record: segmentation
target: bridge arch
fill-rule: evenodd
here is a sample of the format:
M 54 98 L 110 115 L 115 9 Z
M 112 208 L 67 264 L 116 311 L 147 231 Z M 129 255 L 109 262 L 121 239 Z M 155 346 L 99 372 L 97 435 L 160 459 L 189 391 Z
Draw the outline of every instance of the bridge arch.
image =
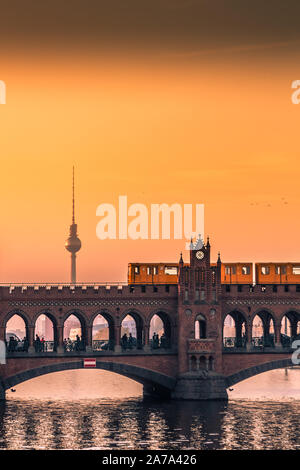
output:
M 103 345 L 103 341 L 107 341 L 106 345 L 108 346 L 108 349 L 113 349 L 115 342 L 115 331 L 116 321 L 112 313 L 105 309 L 100 309 L 95 312 L 91 317 L 88 325 L 91 337 L 90 340 L 90 344 L 92 345 L 92 349 L 96 349 L 100 348 L 101 349 Z M 97 328 L 97 319 L 101 319 L 100 318 L 104 319 L 106 324 L 104 328 L 105 334 L 102 329 L 101 339 L 99 339 L 98 334 L 99 330 Z
M 299 310 L 295 309 L 290 309 L 285 311 L 280 315 L 279 320 L 279 324 L 281 324 L 283 319 L 286 317 L 292 323 L 290 324 L 295 324 L 297 330 L 297 327 L 300 320 L 300 314 Z
M 265 363 L 242 370 L 225 378 L 225 382 L 227 388 L 249 378 L 262 373 L 277 369 L 291 367 L 295 364 L 292 363 L 291 357 L 286 359 L 282 359 L 269 362 Z
M 246 347 L 246 340 L 248 333 L 248 329 L 249 327 L 245 313 L 237 309 L 235 309 L 227 312 L 223 317 L 222 329 L 223 341 L 223 347 Z
M 19 309 L 16 309 L 9 311 L 7 315 L 4 318 L 2 322 L 1 326 L 6 329 L 7 324 L 10 319 L 15 315 L 16 315 L 22 318 L 25 323 L 25 324 L 28 329 L 30 325 L 31 327 L 32 322 L 31 318 L 29 316 L 25 311 Z
M 116 322 L 115 323 L 115 319 L 113 313 L 106 309 L 99 309 L 93 313 L 89 319 L 88 325 L 89 327 L 93 327 L 95 319 L 100 315 L 101 316 L 106 320 L 108 324 L 114 326 Z
M 57 319 L 53 313 L 52 313 L 48 310 L 43 310 L 36 314 L 33 319 L 34 338 L 36 338 L 36 335 L 41 336 L 38 331 L 38 320 L 43 316 L 47 318 L 51 323 L 52 332 L 47 329 L 46 324 L 45 327 L 45 335 L 44 339 L 47 343 L 48 341 L 53 342 L 50 351 L 56 351 L 56 349 L 58 342 L 58 324 Z M 47 332 L 52 337 L 50 340 L 47 336 Z M 38 351 L 38 345 L 36 345 L 36 351 Z M 47 351 L 50 349 L 46 349 Z
M 151 387 L 153 392 L 164 393 L 169 394 L 174 388 L 176 383 L 176 379 L 167 375 L 148 369 L 136 366 L 126 364 L 107 361 L 96 361 L 96 369 L 106 370 L 129 378 L 147 387 Z M 64 362 L 48 365 L 43 365 L 37 368 L 29 369 L 4 379 L 0 383 L 0 387 L 4 392 L 9 389 L 19 384 L 34 378 L 51 373 L 68 370 L 84 369 L 83 361 L 72 361 L 70 362 Z M 1 389 L 0 391 L 0 400 L 1 398 Z
M 274 345 L 276 338 L 275 331 L 278 325 L 278 320 L 276 317 L 275 313 L 268 309 L 260 308 L 253 313 L 251 317 L 251 330 L 252 342 L 255 347 L 266 346 L 270 346 L 274 347 Z
M 174 333 L 174 324 L 173 320 L 171 316 L 166 310 L 162 309 L 155 309 L 157 310 L 151 312 L 147 319 L 147 324 L 149 328 L 149 338 L 150 342 L 152 340 L 151 335 L 151 322 L 154 321 L 155 316 L 156 316 L 161 320 L 163 327 L 163 332 L 166 339 L 166 347 L 171 347 L 169 346 L 173 343 L 175 334 Z
M 135 324 L 136 333 L 137 349 L 142 348 L 145 341 L 144 333 L 145 319 L 143 314 L 139 311 L 135 309 L 128 309 L 123 312 L 120 318 L 120 322 L 121 332 L 122 330 L 124 320 L 128 317 L 130 317 L 134 320 Z
M 28 342 L 28 340 L 30 336 L 30 330 L 32 326 L 32 324 L 31 320 L 27 314 L 24 311 L 17 309 L 14 310 L 10 311 L 6 316 L 3 322 L 4 338 L 5 342 L 7 339 L 7 334 L 9 330 L 9 322 L 15 317 L 22 321 L 22 325 L 21 327 L 23 331 L 22 337 L 21 339 L 20 334 L 18 334 L 19 339 L 22 341 L 24 337 Z M 10 350 L 14 351 L 17 344 L 18 343 L 15 343 L 10 346 L 9 347 Z
M 81 329 L 81 333 L 83 344 L 87 344 L 87 328 L 88 322 L 86 317 L 84 313 L 80 310 L 76 309 L 72 309 L 65 313 L 65 314 L 62 319 L 62 327 L 64 332 L 64 330 L 66 321 L 72 316 L 76 317 L 80 324 Z

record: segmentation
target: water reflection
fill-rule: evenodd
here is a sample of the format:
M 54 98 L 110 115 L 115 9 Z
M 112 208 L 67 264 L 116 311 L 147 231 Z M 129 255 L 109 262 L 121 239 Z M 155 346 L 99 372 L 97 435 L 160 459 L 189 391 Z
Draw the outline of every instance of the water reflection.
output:
M 287 403 L 265 402 L 256 403 L 247 401 L 198 403 L 194 402 L 144 402 L 140 399 L 114 401 L 82 400 L 73 402 L 30 400 L 18 400 L 8 401 L 0 407 L 0 448 L 13 449 L 82 449 L 87 448 L 110 449 L 118 448 L 123 449 L 293 449 L 300 447 L 300 432 L 298 426 L 298 419 L 300 408 L 300 402 L 296 401 Z
M 300 370 L 286 371 L 272 371 L 250 379 L 235 386 L 229 402 L 205 402 L 143 401 L 141 394 L 141 386 L 130 380 L 108 372 L 88 371 L 59 372 L 40 377 L 18 386 L 16 393 L 7 392 L 8 401 L 0 406 L 0 448 L 9 449 L 84 449 L 88 448 L 107 449 L 286 449 L 296 449 L 300 447 L 300 431 L 298 425 L 300 406 Z

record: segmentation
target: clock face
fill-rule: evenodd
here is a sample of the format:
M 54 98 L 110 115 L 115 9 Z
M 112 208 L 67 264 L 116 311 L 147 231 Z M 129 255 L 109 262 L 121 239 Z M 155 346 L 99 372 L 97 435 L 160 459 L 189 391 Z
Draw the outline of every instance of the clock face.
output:
M 204 254 L 203 251 L 197 251 L 196 254 L 197 259 L 201 260 L 202 259 L 204 258 Z

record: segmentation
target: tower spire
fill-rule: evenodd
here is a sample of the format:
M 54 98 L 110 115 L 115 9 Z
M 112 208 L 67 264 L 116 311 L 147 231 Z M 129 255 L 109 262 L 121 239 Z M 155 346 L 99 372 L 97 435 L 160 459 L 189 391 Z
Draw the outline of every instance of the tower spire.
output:
M 74 166 L 73 164 L 73 168 L 72 189 L 72 224 L 75 224 L 75 190 L 74 173 Z

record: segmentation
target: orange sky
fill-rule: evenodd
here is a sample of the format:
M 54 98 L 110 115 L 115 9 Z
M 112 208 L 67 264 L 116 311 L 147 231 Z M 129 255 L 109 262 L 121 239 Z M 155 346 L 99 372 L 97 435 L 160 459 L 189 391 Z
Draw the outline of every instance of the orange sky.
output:
M 266 47 L 256 51 L 225 50 L 187 56 L 165 55 L 148 57 L 89 54 L 79 50 L 76 54 L 26 52 L 4 55 L 1 59 L 1 77 L 7 85 L 7 105 L 0 105 L 1 145 L 1 177 L 0 192 L 1 210 L 0 281 L 69 281 L 70 256 L 63 247 L 71 220 L 71 173 L 73 163 L 76 168 L 76 216 L 82 248 L 78 256 L 78 281 L 126 280 L 128 261 L 177 261 L 185 241 L 101 241 L 96 238 L 96 208 L 101 203 L 116 203 L 119 195 L 127 195 L 129 204 L 139 202 L 148 206 L 152 203 L 205 203 L 205 234 L 211 237 L 213 262 L 219 249 L 225 261 L 300 260 L 299 183 L 300 158 L 299 139 L 300 106 L 291 103 L 291 82 L 300 78 L 299 60 L 288 54 L 288 47 L 281 46 L 275 59 L 274 48 Z

